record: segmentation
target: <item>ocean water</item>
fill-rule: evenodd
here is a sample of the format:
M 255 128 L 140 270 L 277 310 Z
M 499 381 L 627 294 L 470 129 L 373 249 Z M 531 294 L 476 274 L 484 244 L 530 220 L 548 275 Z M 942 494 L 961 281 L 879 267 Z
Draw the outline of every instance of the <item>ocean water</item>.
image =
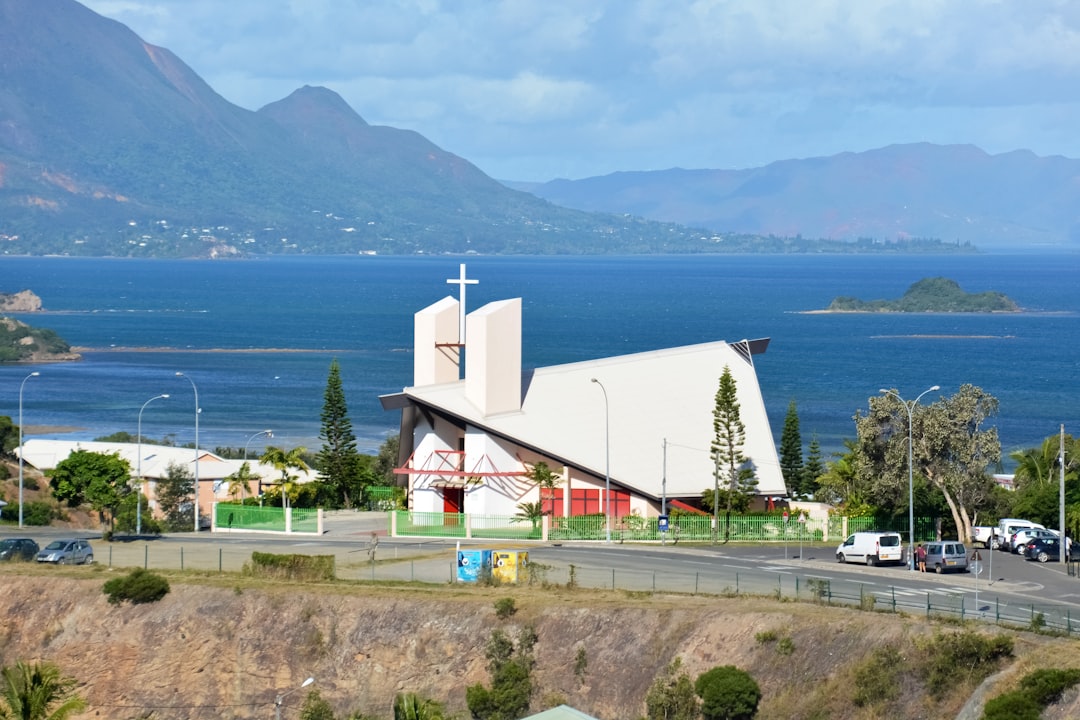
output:
M 136 432 L 140 407 L 156 394 L 170 394 L 142 410 L 143 436 L 193 442 L 195 399 L 190 377 L 198 391 L 200 445 L 260 448 L 266 444 L 319 448 L 320 415 L 329 363 L 337 358 L 359 448 L 369 453 L 397 429 L 398 415 L 382 411 L 377 397 L 411 384 L 412 313 L 458 289 L 447 282 L 465 261 L 469 278 L 480 281 L 466 290 L 469 310 L 508 296 L 523 298 L 523 359 L 529 368 L 693 343 L 771 337 L 771 345 L 754 360 L 777 443 L 789 401 L 796 401 L 805 444 L 815 434 L 828 455 L 854 434 L 853 414 L 882 388 L 896 388 L 908 401 L 935 383 L 943 390 L 924 396 L 925 403 L 968 382 L 982 387 L 1001 401 L 997 425 L 1005 452 L 1035 446 L 1065 423 L 1067 433 L 1080 431 L 1080 284 L 1076 279 L 1080 254 L 961 256 L 685 256 L 613 257 L 268 257 L 242 261 L 202 261 L 0 257 L 0 293 L 29 289 L 41 296 L 46 313 L 15 316 L 31 324 L 52 329 L 85 354 L 78 363 L 0 366 L 0 411 L 17 421 L 19 386 L 31 371 L 41 372 L 23 385 L 23 426 L 78 427 L 44 436 L 87 439 L 119 431 Z M 1027 312 L 1007 315 L 910 315 L 812 314 L 840 294 L 869 299 L 899 297 L 913 282 L 932 275 L 953 278 L 967 291 L 1000 290 L 1015 299 Z M 266 428 L 274 430 L 274 440 L 251 436 Z

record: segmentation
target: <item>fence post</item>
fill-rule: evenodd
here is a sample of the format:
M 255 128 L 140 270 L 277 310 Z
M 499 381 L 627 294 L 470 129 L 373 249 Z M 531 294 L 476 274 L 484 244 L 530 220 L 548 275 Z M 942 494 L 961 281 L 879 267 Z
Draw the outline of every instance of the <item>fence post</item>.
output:
M 656 574 L 655 569 L 652 574 L 652 591 L 655 592 L 656 590 Z
M 695 582 L 694 595 L 698 594 L 699 584 L 699 571 L 695 571 Z
M 111 569 L 112 565 L 112 551 L 113 549 L 111 545 L 109 547 L 109 556 L 108 565 Z
M 892 603 L 892 610 L 895 614 L 896 610 L 896 603 L 895 586 L 891 586 Z
M 616 569 L 612 568 L 612 590 L 616 589 L 615 588 L 615 570 Z
M 182 545 L 180 548 L 180 568 L 182 572 L 184 569 L 184 550 Z
M 996 597 L 995 606 L 995 621 L 1000 623 L 1000 599 Z
M 930 594 L 927 592 L 926 597 L 927 606 L 926 604 L 926 614 L 929 619 L 931 612 L 931 607 Z
M 223 558 L 222 554 L 223 550 L 220 546 L 219 548 L 219 573 L 221 573 L 222 572 L 223 564 L 222 562 Z
M 738 595 L 739 593 L 739 576 L 738 572 L 736 572 L 735 577 L 736 584 L 735 585 L 735 594 Z
M 144 570 L 148 569 L 148 551 L 149 545 L 144 545 Z

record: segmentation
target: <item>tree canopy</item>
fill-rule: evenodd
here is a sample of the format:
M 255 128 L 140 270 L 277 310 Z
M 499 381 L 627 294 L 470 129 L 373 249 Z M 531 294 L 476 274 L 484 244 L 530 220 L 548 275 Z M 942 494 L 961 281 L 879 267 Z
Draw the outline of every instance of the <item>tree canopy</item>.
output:
M 328 485 L 344 507 L 351 508 L 360 497 L 363 489 L 359 471 L 359 457 L 356 447 L 356 439 L 349 416 L 338 362 L 335 358 L 331 363 L 324 395 L 324 403 L 321 415 L 320 437 L 324 442 L 317 457 L 316 464 L 321 480 Z
M 76 450 L 56 466 L 49 481 L 54 497 L 73 506 L 88 504 L 97 512 L 108 516 L 110 522 L 123 496 L 130 492 L 131 465 L 116 453 L 110 454 Z

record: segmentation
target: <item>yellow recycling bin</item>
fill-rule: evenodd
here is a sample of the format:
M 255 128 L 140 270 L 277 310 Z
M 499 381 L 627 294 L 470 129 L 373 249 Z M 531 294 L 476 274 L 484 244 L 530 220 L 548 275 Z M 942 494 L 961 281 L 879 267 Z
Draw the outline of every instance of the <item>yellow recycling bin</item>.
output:
M 492 555 L 492 576 L 496 581 L 506 583 L 518 583 L 528 580 L 528 551 L 495 551 Z

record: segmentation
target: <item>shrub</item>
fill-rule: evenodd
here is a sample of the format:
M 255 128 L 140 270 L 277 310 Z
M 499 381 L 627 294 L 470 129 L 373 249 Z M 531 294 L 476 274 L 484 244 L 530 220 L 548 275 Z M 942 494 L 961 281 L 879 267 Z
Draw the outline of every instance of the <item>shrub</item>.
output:
M 646 715 L 649 720 L 695 720 L 699 717 L 698 704 L 690 678 L 681 668 L 681 658 L 676 657 L 674 661 L 666 667 L 663 673 L 654 680 L 646 696 Z
M 1042 713 L 1042 708 L 1033 698 L 1021 691 L 1004 694 L 988 701 L 984 707 L 983 720 L 1039 720 Z
M 321 556 L 312 556 L 296 554 L 285 555 L 259 552 L 253 552 L 251 562 L 245 566 L 245 571 L 252 576 L 304 581 L 320 581 L 333 580 L 335 576 L 335 557 L 331 555 Z
M 790 636 L 786 636 L 780 639 L 779 639 L 776 645 L 776 652 L 784 656 L 791 655 L 794 651 L 795 647 L 793 641 Z
M 731 665 L 716 667 L 698 676 L 694 686 L 695 691 L 702 701 L 701 714 L 704 720 L 749 720 L 755 716 L 761 697 L 761 692 L 757 682 L 746 672 Z
M 106 582 L 103 589 L 111 605 L 126 601 L 136 604 L 155 602 L 164 597 L 170 590 L 169 584 L 165 578 L 152 572 L 138 568 L 126 576 L 114 578 Z
M 758 644 L 765 644 L 771 642 L 775 642 L 778 638 L 778 633 L 774 630 L 765 630 L 767 631 L 762 631 L 755 634 L 755 639 Z
M 861 707 L 892 700 L 899 696 L 898 671 L 903 666 L 903 660 L 898 650 L 891 645 L 876 648 L 869 658 L 857 667 L 854 674 L 856 691 L 853 700 L 856 705 Z
M 1024 691 L 1044 707 L 1057 701 L 1065 690 L 1080 682 L 1080 669 L 1056 669 L 1044 668 L 1033 671 L 1024 677 L 1021 684 Z
M 45 526 L 49 525 L 54 516 L 53 507 L 47 503 L 35 501 L 23 504 L 23 520 L 25 525 L 34 526 Z M 19 503 L 12 503 L 0 509 L 0 518 L 17 522 L 19 513 Z
M 939 697 L 951 688 L 957 677 L 966 671 L 972 681 L 979 682 L 992 673 L 1001 659 L 1013 656 L 1013 640 L 1009 636 L 1001 635 L 990 637 L 974 631 L 963 631 L 952 633 L 937 633 L 922 646 L 926 656 L 921 672 L 932 695 Z
M 512 616 L 516 613 L 516 609 L 515 600 L 511 597 L 497 599 L 494 604 L 496 615 L 499 619 L 506 619 Z

